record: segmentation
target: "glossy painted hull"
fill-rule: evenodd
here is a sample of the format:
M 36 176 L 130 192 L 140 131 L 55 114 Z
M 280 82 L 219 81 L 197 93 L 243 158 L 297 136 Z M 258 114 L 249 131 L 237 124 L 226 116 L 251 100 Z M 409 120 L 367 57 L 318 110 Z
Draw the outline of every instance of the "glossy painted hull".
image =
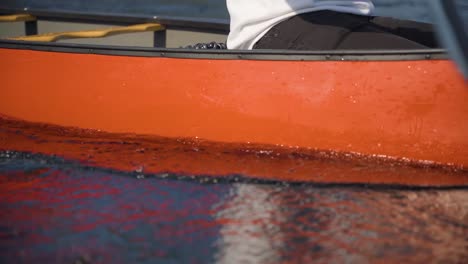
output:
M 417 161 L 429 161 L 444 164 L 453 164 L 464 167 L 468 166 L 468 87 L 452 62 L 447 60 L 381 61 L 278 61 L 230 59 L 226 60 L 117 56 L 50 52 L 15 49 L 0 49 L 0 71 L 2 81 L 0 103 L 1 114 L 29 121 L 123 133 L 147 134 L 175 138 L 199 138 L 219 142 L 279 145 L 404 158 Z

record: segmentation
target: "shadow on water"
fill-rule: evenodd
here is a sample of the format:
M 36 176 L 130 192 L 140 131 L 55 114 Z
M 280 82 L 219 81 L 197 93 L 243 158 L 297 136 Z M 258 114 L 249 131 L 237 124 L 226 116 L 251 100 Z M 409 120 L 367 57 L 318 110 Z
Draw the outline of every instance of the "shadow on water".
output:
M 462 263 L 467 259 L 468 207 L 467 174 L 464 168 L 396 160 L 385 160 L 328 153 L 320 154 L 295 149 L 285 151 L 272 147 L 223 145 L 207 142 L 108 134 L 96 131 L 67 128 L 0 118 L 0 263 L 32 262 L 37 263 L 307 263 L 371 263 L 383 261 L 413 263 L 429 262 Z M 322 174 L 326 180 L 312 176 L 324 170 L 332 172 Z M 233 170 L 238 173 L 222 174 Z M 427 183 L 436 182 L 439 186 Z

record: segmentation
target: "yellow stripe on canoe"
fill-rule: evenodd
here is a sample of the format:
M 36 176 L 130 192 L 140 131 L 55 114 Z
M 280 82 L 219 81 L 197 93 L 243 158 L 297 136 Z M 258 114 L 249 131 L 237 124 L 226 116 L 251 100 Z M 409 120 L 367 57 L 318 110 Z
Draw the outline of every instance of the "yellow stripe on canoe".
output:
M 0 22 L 20 22 L 35 21 L 36 19 L 36 17 L 28 14 L 15 14 L 13 15 L 6 15 L 0 16 Z
M 120 34 L 127 33 L 132 33 L 152 31 L 160 31 L 166 29 L 163 25 L 156 23 L 147 23 L 145 24 L 141 24 L 123 27 L 118 27 L 103 29 L 82 31 L 51 33 L 41 34 L 37 35 L 25 36 L 10 38 L 8 39 L 15 40 L 31 41 L 44 42 L 52 42 L 65 39 L 82 38 L 98 38 Z

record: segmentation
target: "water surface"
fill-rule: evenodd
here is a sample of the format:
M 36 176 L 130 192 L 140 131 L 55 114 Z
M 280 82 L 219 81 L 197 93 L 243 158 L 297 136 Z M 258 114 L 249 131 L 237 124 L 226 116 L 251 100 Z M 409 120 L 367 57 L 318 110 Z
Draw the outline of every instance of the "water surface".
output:
M 462 263 L 468 260 L 468 203 L 467 174 L 463 169 L 430 165 L 362 159 L 355 162 L 338 155 L 318 156 L 300 150 L 284 151 L 247 146 L 133 135 L 121 135 L 0 118 L 0 263 L 311 263 Z M 237 173 L 223 175 L 223 168 Z
M 461 263 L 468 258 L 468 192 L 464 190 L 414 190 L 356 187 L 322 187 L 311 184 L 257 183 L 208 183 L 198 180 L 180 180 L 171 175 L 166 179 L 159 177 L 143 178 L 123 173 L 73 166 L 60 159 L 42 155 L 3 152 L 0 159 L 0 259 L 2 263 L 102 263 L 263 263 L 373 263 L 382 261 L 396 263 Z

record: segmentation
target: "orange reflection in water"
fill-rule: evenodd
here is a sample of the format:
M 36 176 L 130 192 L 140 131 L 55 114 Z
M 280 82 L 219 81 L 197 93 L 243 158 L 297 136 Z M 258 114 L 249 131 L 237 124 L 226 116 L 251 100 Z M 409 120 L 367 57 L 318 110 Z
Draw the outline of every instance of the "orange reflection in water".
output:
M 240 175 L 257 179 L 349 184 L 384 184 L 422 186 L 468 186 L 468 172 L 467 168 L 439 164 L 376 156 L 367 156 L 351 153 L 337 153 L 333 151 L 279 147 L 281 146 L 245 144 L 227 144 L 194 139 L 176 139 L 152 136 L 106 133 L 97 131 L 20 121 L 3 117 L 0 121 L 0 150 L 10 150 L 57 155 L 72 160 L 79 160 L 81 164 L 126 171 L 136 171 L 144 174 L 167 173 L 178 173 L 186 175 L 200 175 L 221 177 L 231 175 Z

